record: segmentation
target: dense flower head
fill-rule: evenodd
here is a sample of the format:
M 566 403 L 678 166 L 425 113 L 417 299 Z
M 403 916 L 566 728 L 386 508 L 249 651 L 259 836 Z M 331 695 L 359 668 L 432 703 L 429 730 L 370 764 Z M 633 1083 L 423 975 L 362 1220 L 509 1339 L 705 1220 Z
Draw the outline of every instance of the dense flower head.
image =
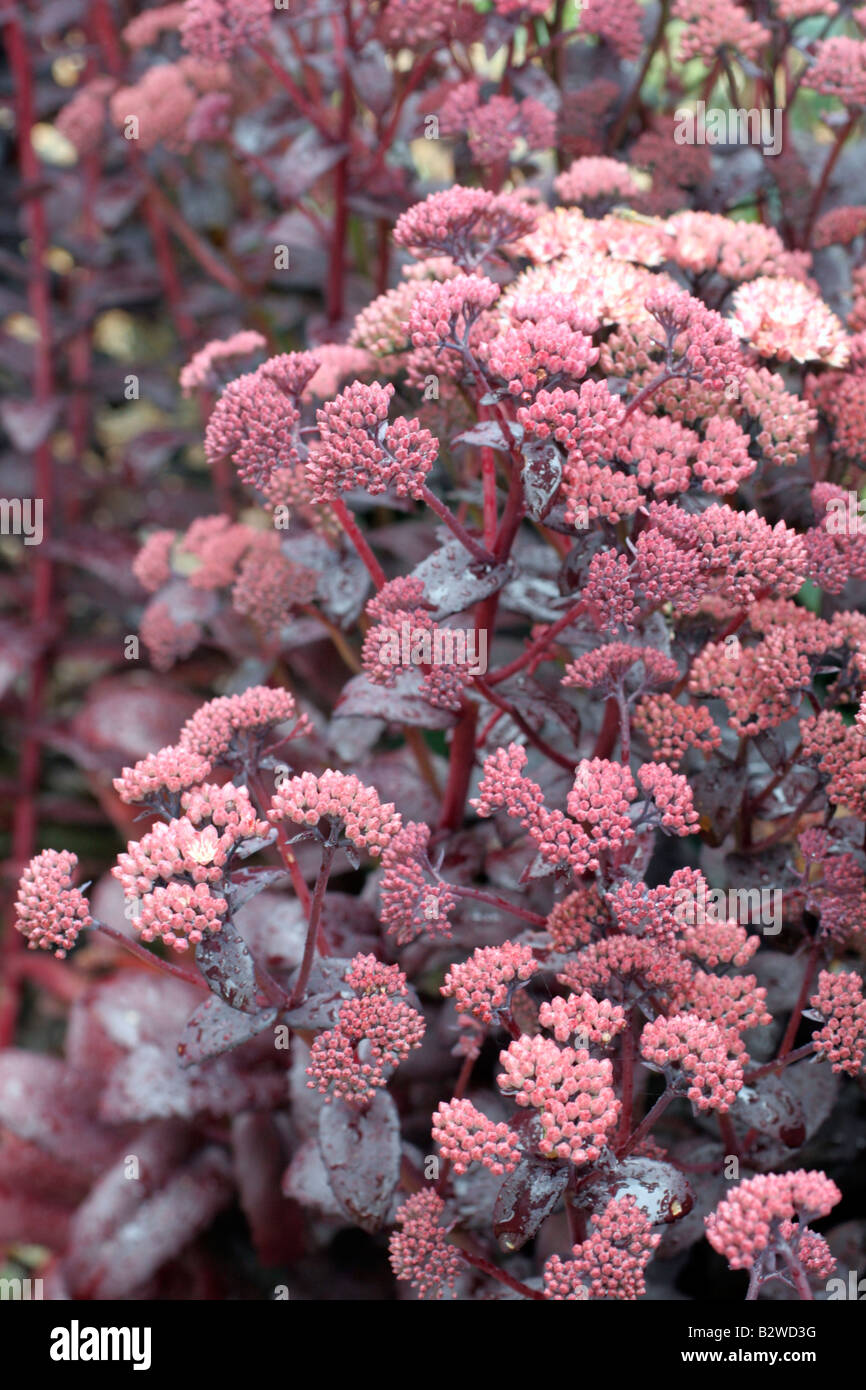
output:
M 159 802 L 164 798 L 178 798 L 180 793 L 206 780 L 211 771 L 211 763 L 194 750 L 179 745 L 166 747 L 140 760 L 131 768 L 125 767 L 113 784 L 121 799 L 128 804 L 143 802 Z
M 775 358 L 782 362 L 819 360 L 835 366 L 844 366 L 849 356 L 847 336 L 840 321 L 811 288 L 793 279 L 762 276 L 739 287 L 734 296 L 732 327 L 764 358 Z
M 246 525 L 233 522 L 228 516 L 217 515 L 197 518 L 189 527 L 177 546 L 177 556 L 187 573 L 188 580 L 193 589 L 214 590 L 226 587 L 233 583 L 242 557 L 255 540 L 255 533 Z
M 546 928 L 557 951 L 568 952 L 588 943 L 595 931 L 604 931 L 609 922 L 609 916 L 598 888 L 594 882 L 583 883 L 554 906 L 546 920 Z
M 590 565 L 583 591 L 583 599 L 597 615 L 598 626 L 603 632 L 616 633 L 620 627 L 628 631 L 633 630 L 640 611 L 635 601 L 635 592 L 632 582 L 632 567 L 627 556 L 608 549 L 595 554 Z
M 676 661 L 654 648 L 638 646 L 620 642 L 611 642 L 583 654 L 567 665 L 562 680 L 563 685 L 591 689 L 602 689 L 609 692 L 617 688 L 627 676 L 639 688 L 675 682 L 680 674 Z M 636 665 L 640 670 L 634 672 Z
M 311 1079 L 307 1084 L 324 1096 L 326 1104 L 337 1098 L 349 1104 L 364 1106 L 374 1099 L 377 1091 L 386 1086 L 396 1067 L 421 1045 L 425 1029 L 423 1017 L 405 1000 L 380 993 L 369 993 L 341 1003 L 336 1026 L 317 1035 L 311 1046 L 307 1073 Z
M 656 937 L 650 935 L 642 937 L 623 934 L 592 942 L 584 948 L 574 960 L 569 961 L 557 978 L 560 983 L 578 991 L 607 992 L 615 981 L 632 986 L 638 993 L 647 988 L 660 988 L 673 994 L 687 988 L 693 974 L 692 967 L 677 951 L 664 948 Z
M 409 334 L 415 349 L 452 350 L 468 348 L 472 329 L 481 314 L 494 305 L 500 294 L 499 286 L 484 276 L 466 274 L 441 282 L 431 282 L 423 287 L 414 298 L 409 315 Z
M 142 897 L 138 914 L 133 919 L 143 940 L 149 942 L 160 939 L 167 945 L 179 951 L 184 951 L 199 943 L 205 935 L 219 933 L 228 907 L 228 902 L 206 883 L 191 884 L 174 880 L 164 885 L 158 885 Z
M 721 746 L 721 734 L 706 706 L 679 703 L 675 697 L 667 693 L 644 695 L 637 704 L 633 719 L 634 727 L 644 734 L 650 747 L 653 759 L 666 763 L 674 769 L 679 766 L 689 749 L 693 748 L 707 756 Z
M 866 105 L 866 42 L 842 35 L 838 35 L 816 43 L 815 60 L 804 79 L 804 85 L 815 89 L 823 95 L 835 97 L 850 109 L 859 109 Z
M 495 1175 L 513 1171 L 520 1159 L 519 1139 L 504 1122 L 494 1123 L 467 1099 L 456 1099 L 440 1103 L 433 1117 L 432 1136 L 439 1148 L 444 1159 L 451 1161 L 457 1174 L 465 1172 L 473 1162 L 479 1162 Z
M 378 857 L 400 830 L 401 820 L 392 803 L 382 803 L 375 789 L 362 783 L 355 775 L 328 769 L 318 776 L 307 772 L 282 782 L 273 797 L 268 817 L 273 823 L 288 820 L 302 826 L 318 826 L 323 819 L 338 824 L 349 841 L 358 849 Z
M 603 200 L 630 200 L 639 192 L 639 188 L 629 167 L 615 159 L 597 156 L 587 156 L 576 160 L 555 180 L 554 185 L 557 194 L 566 203 L 593 203 Z
M 556 1255 L 545 1264 L 545 1287 L 548 1297 L 559 1299 L 587 1297 L 591 1299 L 612 1299 L 634 1301 L 645 1293 L 644 1271 L 661 1239 L 661 1235 L 652 1233 L 652 1222 L 632 1194 L 611 1199 L 603 1211 L 594 1217 L 590 1234 L 584 1242 L 574 1246 L 571 1260 L 563 1261 Z M 575 1291 L 582 1286 L 587 1292 L 583 1295 Z
M 454 998 L 459 1013 L 469 1015 L 486 1024 L 493 1022 L 496 1015 L 508 1005 L 512 993 L 528 981 L 539 968 L 531 948 L 518 942 L 506 941 L 503 945 L 477 948 L 467 960 L 452 965 L 441 988 L 442 996 Z
M 432 434 L 415 419 L 400 417 L 390 426 L 387 421 L 394 386 L 355 382 L 318 412 L 319 441 L 306 466 L 314 500 L 327 500 L 358 487 L 376 495 L 392 487 L 398 496 L 421 496 L 427 475 L 437 458 L 438 445 Z
M 265 338 L 257 331 L 247 330 L 238 332 L 225 339 L 212 340 L 194 354 L 180 372 L 179 381 L 183 394 L 188 397 L 198 388 L 213 389 L 220 384 L 219 368 L 226 360 L 249 355 L 267 346 Z
M 103 142 L 106 118 L 108 111 L 108 100 L 117 85 L 112 78 L 97 77 L 83 84 L 59 112 L 55 122 L 56 128 L 75 148 L 78 154 L 82 156 L 95 152 Z
M 429 1189 L 410 1195 L 402 1205 L 395 1218 L 400 1229 L 391 1234 L 389 1244 L 391 1266 L 397 1278 L 408 1282 L 418 1291 L 419 1299 L 456 1297 L 454 1284 L 464 1268 L 458 1249 L 446 1240 L 446 1228 L 443 1223 L 444 1203 L 435 1191 Z
M 733 919 L 715 921 L 708 917 L 697 916 L 697 920 L 682 926 L 678 947 L 682 953 L 712 968 L 722 965 L 744 966 L 759 948 L 760 938 L 756 935 L 749 935 L 746 928 Z
M 204 786 L 182 794 L 181 801 L 185 814 L 167 823 L 159 822 L 139 841 L 130 843 L 111 873 L 122 883 L 127 899 L 149 892 L 162 880 L 165 885 L 172 880 L 185 878 L 194 883 L 221 884 L 236 847 L 245 841 L 268 836 L 268 824 L 258 819 L 245 787 Z
M 598 350 L 591 342 L 592 321 L 579 314 L 558 295 L 538 295 L 511 304 L 512 316 L 517 322 L 499 334 L 488 347 L 487 360 L 490 371 L 506 381 L 510 394 L 523 398 L 560 381 L 579 381 L 598 360 Z M 578 329 L 589 328 L 589 334 Z
M 641 764 L 637 774 L 640 785 L 651 797 L 659 817 L 661 827 L 669 833 L 681 836 L 690 834 L 698 829 L 699 817 L 694 807 L 692 790 L 685 776 L 674 772 L 664 761 Z
M 710 212 L 689 210 L 679 212 L 667 220 L 666 227 L 671 238 L 670 257 L 676 264 L 694 274 L 712 271 L 731 281 L 737 282 L 775 273 L 785 254 L 784 244 L 776 229 L 759 223 L 741 222 Z
M 644 1027 L 641 1037 L 641 1053 L 645 1060 L 660 1069 L 671 1068 L 682 1072 L 686 1085 L 685 1093 L 698 1110 L 727 1113 L 743 1085 L 743 1047 L 737 1035 L 712 1022 L 708 1022 L 694 1014 L 676 1014 L 669 1018 L 661 1016 Z
M 149 592 L 155 592 L 168 582 L 171 576 L 170 558 L 176 539 L 176 532 L 168 530 L 158 530 L 150 534 L 135 557 L 132 567 L 134 575 L 142 586 Z
M 835 244 L 848 244 L 866 233 L 866 205 L 845 205 L 827 211 L 817 220 L 813 235 L 813 242 L 816 248 L 820 248 Z
M 572 993 L 567 999 L 557 995 L 550 1001 L 543 1002 L 539 1010 L 539 1022 L 542 1027 L 552 1031 L 557 1041 L 563 1043 L 578 1038 L 607 1047 L 619 1032 L 625 1029 L 627 1022 L 625 1010 L 619 1005 L 606 1000 L 598 1001 L 588 992 Z
M 782 377 L 764 367 L 746 369 L 740 387 L 740 399 L 744 409 L 754 422 L 755 441 L 769 461 L 780 466 L 792 465 L 808 451 L 809 438 L 817 426 L 817 414 L 809 401 L 795 395 L 788 390 Z
M 504 1071 L 497 1078 L 500 1089 L 519 1105 L 537 1110 L 542 1132 L 538 1148 L 543 1157 L 567 1159 L 578 1166 L 598 1159 L 618 1121 L 621 1107 L 612 1087 L 612 1065 L 608 1059 L 594 1060 L 585 1049 L 561 1048 L 551 1038 L 523 1035 L 499 1055 Z
M 827 1215 L 841 1199 L 841 1193 L 835 1183 L 822 1172 L 801 1169 L 781 1174 L 761 1174 L 741 1182 L 705 1220 L 707 1238 L 714 1249 L 724 1256 L 732 1269 L 749 1269 L 773 1241 L 781 1223 L 798 1219 L 801 1223 Z
M 783 597 L 793 595 L 800 587 L 805 576 L 806 554 L 802 538 L 781 520 L 774 527 L 755 511 L 742 512 L 720 505 L 713 505 L 700 514 L 695 527 L 695 537 L 700 568 L 708 574 L 717 592 L 723 597 L 734 603 L 751 602 L 765 590 Z
M 458 898 L 449 885 L 433 873 L 428 856 L 430 827 L 410 820 L 404 824 L 385 849 L 382 858 L 383 873 L 380 885 L 380 918 L 387 932 L 395 936 L 398 945 L 405 945 L 419 936 L 448 939 L 452 936 L 449 915 L 457 905 Z
M 766 1008 L 766 988 L 757 985 L 756 976 L 724 975 L 719 977 L 697 969 L 678 1007 L 708 1022 L 718 1024 L 725 1030 L 734 1030 L 741 1033 L 759 1026 L 765 1026 L 773 1021 Z
M 586 0 L 580 11 L 580 31 L 597 37 L 608 44 L 621 59 L 632 62 L 639 56 L 642 44 L 642 20 L 643 12 L 638 0 Z
M 299 399 L 307 383 L 319 367 L 317 359 L 312 353 L 293 353 L 269 359 L 253 372 L 241 375 L 227 385 L 213 409 L 205 434 L 205 455 L 212 465 L 224 457 L 232 458 L 242 481 L 262 489 L 277 472 L 288 469 L 299 461 L 300 421 Z
M 274 639 L 278 637 L 292 610 L 309 604 L 315 595 L 320 580 L 316 570 L 292 561 L 284 552 L 277 532 L 266 532 L 250 547 L 240 564 L 232 591 L 232 606 L 236 612 L 246 615 L 265 636 Z
M 769 30 L 749 17 L 744 7 L 732 0 L 720 0 L 709 9 L 695 0 L 674 0 L 673 16 L 684 22 L 678 55 L 680 63 L 699 56 L 708 65 L 712 65 L 721 49 L 731 49 L 755 61 L 771 37 Z
M 298 713 L 294 697 L 286 689 L 254 685 L 238 695 L 218 697 L 202 705 L 183 727 L 179 740 L 180 744 L 214 763 L 241 760 L 260 747 L 268 734 L 278 726 L 292 724 L 291 738 L 299 737 L 310 729 L 308 717 Z
M 265 43 L 274 12 L 272 0 L 186 0 L 181 28 L 184 46 L 196 56 L 213 62 L 232 58 L 245 47 Z
M 395 225 L 394 240 L 417 255 L 448 256 L 464 271 L 474 270 L 486 258 L 531 232 L 538 216 L 532 204 L 512 194 L 495 193 L 479 188 L 466 188 L 457 185 L 432 195 L 402 214 Z
M 653 290 L 646 300 L 646 307 L 664 330 L 666 346 L 673 375 L 700 382 L 707 390 L 721 392 L 733 381 L 739 381 L 743 367 L 740 351 L 730 325 L 721 315 L 687 292 L 662 286 Z
M 817 1011 L 824 1020 L 823 1025 L 813 1036 L 817 1051 L 829 1060 L 834 1071 L 858 1075 L 866 1056 L 866 1008 L 861 977 L 851 970 L 837 973 L 824 970 L 819 973 L 817 993 L 810 1000 L 811 1007 Z
M 120 129 L 132 131 L 144 150 L 150 150 L 161 143 L 178 150 L 186 148 L 186 127 L 196 105 L 197 92 L 180 63 L 165 63 L 149 67 L 134 86 L 118 88 L 109 98 L 109 108 L 113 124 Z
M 15 907 L 16 917 L 15 926 L 26 938 L 29 949 L 50 950 L 61 960 L 76 942 L 79 932 L 90 925 L 92 921 L 86 899 L 80 890 L 73 887 L 72 876 L 79 860 L 72 852 L 47 849 L 31 859 L 20 879 Z

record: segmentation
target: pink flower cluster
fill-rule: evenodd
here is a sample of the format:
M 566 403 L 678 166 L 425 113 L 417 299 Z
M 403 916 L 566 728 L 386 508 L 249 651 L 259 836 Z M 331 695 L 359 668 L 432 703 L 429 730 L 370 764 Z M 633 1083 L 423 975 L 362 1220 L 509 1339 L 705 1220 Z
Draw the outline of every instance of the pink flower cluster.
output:
M 77 856 L 68 851 L 46 849 L 32 859 L 21 876 L 15 906 L 15 926 L 27 940 L 28 948 L 52 951 L 61 960 L 76 942 L 79 932 L 90 925 L 92 921 L 86 899 L 80 890 L 73 887 L 72 876 L 78 862 Z
M 285 819 L 301 826 L 317 827 L 323 819 L 340 826 L 346 838 L 358 849 L 378 858 L 401 829 L 401 820 L 392 803 L 382 803 L 374 788 L 364 785 L 355 775 L 327 769 L 318 777 L 309 772 L 284 780 L 274 794 L 267 816 L 274 824 Z
M 822 1026 L 813 1036 L 813 1041 L 819 1054 L 829 1060 L 834 1071 L 856 1075 L 861 1071 L 866 1055 L 866 1001 L 863 997 L 862 977 L 852 971 L 836 973 L 824 970 L 819 973 L 817 993 L 810 1000 L 811 1007 L 819 1013 L 824 1021 Z
M 426 477 L 438 456 L 437 440 L 415 419 L 398 418 L 391 426 L 387 423 L 389 407 L 395 389 L 389 382 L 385 387 L 355 382 L 318 412 L 320 442 L 307 463 L 307 476 L 314 500 L 325 501 L 357 488 L 375 495 L 392 488 L 398 496 L 421 497 Z
M 544 1272 L 545 1290 L 548 1297 L 556 1300 L 575 1299 L 615 1299 L 633 1301 L 645 1294 L 644 1271 L 661 1239 L 661 1235 L 652 1233 L 652 1223 L 633 1195 L 609 1200 L 604 1210 L 595 1217 L 588 1239 L 573 1248 L 572 1259 L 565 1262 L 557 1255 L 547 1261 Z
M 412 1194 L 402 1205 L 395 1218 L 400 1229 L 392 1233 L 389 1242 L 390 1259 L 395 1276 L 417 1290 L 420 1299 L 456 1297 L 455 1284 L 464 1267 L 458 1249 L 446 1240 L 447 1228 L 443 1222 L 445 1204 L 433 1189 Z
M 311 1079 L 307 1084 L 324 1096 L 327 1104 L 335 1098 L 363 1107 L 374 1099 L 378 1089 L 385 1086 L 397 1065 L 421 1044 L 425 1029 L 423 1017 L 402 997 L 407 991 L 405 976 L 397 967 L 383 966 L 372 957 L 360 955 L 354 958 L 344 979 L 356 995 L 340 1004 L 336 1026 L 317 1035 L 311 1046 L 307 1073 Z
M 310 725 L 306 715 L 299 714 L 293 696 L 284 689 L 253 685 L 239 695 L 218 697 L 204 704 L 184 725 L 180 737 L 180 746 L 214 763 L 240 761 L 259 752 L 265 739 L 276 727 L 291 723 L 292 729 L 286 738 L 293 739 L 309 732 Z
M 537 1150 L 545 1157 L 567 1159 L 577 1166 L 597 1160 L 606 1146 L 619 1118 L 621 1104 L 614 1093 L 612 1064 L 608 1059 L 594 1060 L 586 1049 L 560 1048 L 552 1039 L 524 1034 L 499 1055 L 504 1071 L 497 1078 L 500 1089 L 520 1106 L 535 1108 L 542 1128 Z
M 513 1171 L 520 1159 L 519 1139 L 504 1122 L 494 1123 L 466 1099 L 440 1103 L 433 1117 L 432 1136 L 444 1158 L 452 1162 L 456 1173 L 464 1173 L 473 1162 L 479 1162 L 495 1175 Z
M 782 1224 L 796 1219 L 803 1223 L 826 1215 L 842 1198 L 838 1186 L 821 1171 L 799 1170 L 780 1174 L 761 1174 L 742 1182 L 706 1219 L 706 1234 L 711 1246 L 726 1258 L 731 1269 L 749 1269 L 775 1239 Z
M 539 967 L 531 949 L 517 942 L 506 941 L 503 945 L 478 948 L 466 961 L 452 965 L 441 988 L 442 996 L 454 998 L 459 1013 L 469 1015 L 488 1025 L 500 1011 L 507 1007 L 512 992 L 530 979 Z
M 670 1068 L 681 1071 L 687 1083 L 686 1094 L 700 1112 L 710 1110 L 727 1113 L 743 1085 L 743 1064 L 744 1048 L 737 1034 L 693 1014 L 678 1014 L 668 1018 L 661 1016 L 644 1027 L 641 1037 L 641 1053 L 645 1060 L 660 1069 Z

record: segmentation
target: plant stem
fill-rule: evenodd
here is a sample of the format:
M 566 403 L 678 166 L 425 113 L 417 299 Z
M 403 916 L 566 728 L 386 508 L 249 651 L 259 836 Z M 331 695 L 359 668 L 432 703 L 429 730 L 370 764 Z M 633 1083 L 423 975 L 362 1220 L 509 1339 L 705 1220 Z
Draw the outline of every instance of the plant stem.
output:
M 162 959 L 155 955 L 138 942 L 128 937 L 118 929 L 94 919 L 91 929 L 110 938 L 138 959 L 152 968 L 180 979 L 196 988 L 208 991 L 208 985 L 201 975 L 193 973 Z
M 650 1131 L 674 1098 L 675 1092 L 669 1088 L 659 1097 L 629 1138 L 624 1145 L 617 1145 L 617 1157 L 621 1159 L 627 1157 Z
M 382 588 L 386 581 L 384 572 L 364 536 L 346 505 L 340 497 L 330 501 L 330 506 L 363 562 L 377 590 Z
M 485 1257 L 476 1255 L 458 1246 L 459 1253 L 468 1263 L 514 1291 L 519 1293 L 528 1299 L 546 1301 L 546 1296 L 543 1292 L 532 1289 L 504 1271 Z
M 311 905 L 304 953 L 298 976 L 293 987 L 289 1001 L 289 1008 L 295 1008 L 303 999 L 315 956 L 319 925 L 330 873 L 337 848 L 337 839 L 333 827 L 330 838 L 323 846 L 321 866 L 315 886 Z
M 421 494 L 422 499 L 449 528 L 468 552 L 472 555 L 475 560 L 488 566 L 496 564 L 494 554 L 486 546 L 475 540 L 451 511 L 425 484 Z
M 496 895 L 482 890 L 449 883 L 450 890 L 459 896 L 487 903 L 539 927 L 543 927 L 547 919 L 543 916 L 519 907 Z
M 791 1052 L 816 971 L 819 959 L 824 946 L 824 943 L 819 933 L 813 941 L 809 953 L 800 990 L 779 1049 L 776 1060 L 780 1061 Z

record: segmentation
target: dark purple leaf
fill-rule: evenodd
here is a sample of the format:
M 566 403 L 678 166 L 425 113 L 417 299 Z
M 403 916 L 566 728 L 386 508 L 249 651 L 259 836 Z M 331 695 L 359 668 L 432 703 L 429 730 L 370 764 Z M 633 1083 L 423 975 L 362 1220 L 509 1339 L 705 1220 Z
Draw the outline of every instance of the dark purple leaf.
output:
M 334 713 L 335 718 L 346 716 L 364 716 L 395 723 L 417 726 L 428 729 L 450 729 L 456 722 L 456 715 L 448 710 L 432 706 L 419 692 L 421 674 L 416 667 L 397 671 L 394 686 L 389 688 L 375 684 L 364 674 L 357 675 L 347 682 Z
M 118 1228 L 110 1238 L 91 1250 L 89 1259 L 80 1270 L 73 1291 L 74 1296 L 101 1300 L 124 1299 L 144 1283 L 167 1261 L 179 1254 L 196 1236 L 210 1225 L 217 1213 L 229 1204 L 234 1193 L 229 1162 L 225 1154 L 214 1146 L 202 1151 L 183 1169 L 177 1172 L 155 1195 L 138 1206 L 130 1220 Z
M 386 1220 L 400 1177 L 401 1144 L 398 1115 L 392 1097 L 385 1091 L 380 1091 L 368 1109 L 362 1112 L 339 1101 L 324 1106 L 320 1114 L 319 1141 L 331 1188 L 343 1211 L 365 1230 L 371 1232 L 378 1230 Z
M 229 893 L 233 910 L 236 910 L 264 890 L 289 882 L 291 877 L 286 870 L 261 867 L 252 867 L 234 870 L 229 877 L 230 886 Z
M 326 957 L 316 959 L 310 974 L 305 999 L 298 1007 L 283 1015 L 285 1021 L 292 1029 L 325 1029 L 334 1026 L 341 1005 L 345 1000 L 353 997 L 354 992 L 344 979 L 352 958 Z
M 196 962 L 210 989 L 234 1009 L 245 1010 L 253 1007 L 257 990 L 254 961 L 241 935 L 231 922 L 226 920 L 218 934 L 205 936 L 196 947 Z
M 797 1149 L 805 1142 L 806 1134 L 805 1114 L 802 1105 L 787 1083 L 787 1077 L 767 1075 L 758 1079 L 754 1086 L 744 1086 L 737 1095 L 730 1112 L 735 1127 L 742 1135 L 755 1130 L 762 1138 L 778 1140 L 788 1149 Z
M 484 420 L 453 438 L 452 444 L 465 444 L 480 447 L 486 447 L 501 451 L 507 451 L 509 447 L 509 442 L 506 438 L 501 425 L 495 420 Z M 521 427 L 512 424 L 512 430 L 515 435 L 521 434 Z
M 63 402 L 55 397 L 45 402 L 37 402 L 26 400 L 6 400 L 0 404 L 0 419 L 14 447 L 22 453 L 28 454 L 34 452 L 48 437 L 55 425 Z
M 272 1026 L 277 1017 L 277 1009 L 269 1008 L 256 1013 L 244 1013 L 231 1007 L 220 998 L 214 995 L 204 1000 L 196 1009 L 188 1021 L 176 1047 L 183 1066 L 187 1066 L 226 1053 Z
M 503 1250 L 511 1251 L 517 1250 L 532 1238 L 563 1196 L 567 1187 L 570 1169 L 566 1164 L 556 1164 L 530 1156 L 523 1159 L 515 1170 L 506 1176 L 497 1196 L 493 1212 L 494 1232 Z
M 95 1101 L 85 1077 L 57 1058 L 9 1048 L 0 1054 L 0 1125 L 59 1159 L 65 1159 L 86 1168 L 100 1169 L 118 1145 L 119 1138 L 106 1129 L 94 1116 L 92 1107 Z
M 489 567 L 475 561 L 456 538 L 449 538 L 443 545 L 415 567 L 411 576 L 424 584 L 425 600 L 434 610 L 437 618 L 464 611 L 478 601 L 499 590 L 510 576 L 510 567 L 503 565 Z
M 580 1205 L 598 1213 L 612 1199 L 632 1195 L 654 1224 L 679 1220 L 690 1211 L 694 1202 L 694 1196 L 685 1175 L 671 1163 L 643 1157 L 629 1157 L 598 1173 L 580 1192 Z
M 557 448 L 546 441 L 525 445 L 523 451 L 525 461 L 522 473 L 527 510 L 534 519 L 541 520 L 547 515 L 559 489 L 562 478 L 562 458 Z

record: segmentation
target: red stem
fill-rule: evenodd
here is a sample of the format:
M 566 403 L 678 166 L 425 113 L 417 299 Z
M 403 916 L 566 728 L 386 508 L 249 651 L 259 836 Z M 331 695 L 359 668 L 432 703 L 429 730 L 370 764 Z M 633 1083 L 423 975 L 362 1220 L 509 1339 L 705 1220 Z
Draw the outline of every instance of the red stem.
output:
M 377 589 L 381 589 L 386 581 L 384 572 L 364 536 L 344 502 L 340 498 L 331 500 L 329 505 L 361 558 Z

